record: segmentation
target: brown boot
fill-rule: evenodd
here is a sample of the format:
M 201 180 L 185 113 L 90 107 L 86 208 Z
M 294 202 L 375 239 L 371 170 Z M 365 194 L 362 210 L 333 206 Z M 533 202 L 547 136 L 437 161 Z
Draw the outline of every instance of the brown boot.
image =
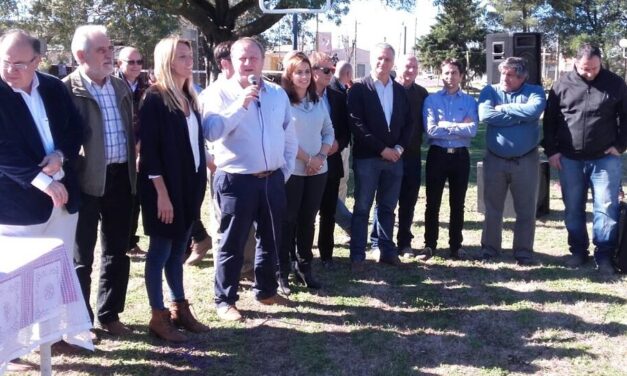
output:
M 170 317 L 170 313 L 167 308 L 162 310 L 156 309 L 152 309 L 152 316 L 148 327 L 150 332 L 154 334 L 158 337 L 167 341 L 174 342 L 182 342 L 187 341 L 188 338 L 182 333 L 178 331 L 171 321 Z
M 182 327 L 191 332 L 198 333 L 206 332 L 210 330 L 209 327 L 197 321 L 190 310 L 188 300 L 184 300 L 180 302 L 172 302 L 170 306 L 171 319 L 173 323 L 177 326 Z
M 199 263 L 205 256 L 208 250 L 212 248 L 212 238 L 208 235 L 206 238 L 199 242 L 192 241 L 191 249 L 191 253 L 186 261 L 186 265 L 195 265 Z

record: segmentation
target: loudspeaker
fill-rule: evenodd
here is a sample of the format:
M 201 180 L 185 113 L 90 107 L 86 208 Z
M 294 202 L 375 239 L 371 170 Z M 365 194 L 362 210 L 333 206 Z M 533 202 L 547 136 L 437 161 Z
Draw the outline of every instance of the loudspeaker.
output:
M 487 78 L 488 84 L 495 84 L 500 82 L 500 73 L 497 66 L 504 60 L 509 57 L 520 57 L 526 59 L 529 73 L 528 83 L 541 85 L 541 33 L 498 33 L 494 34 L 488 34 L 486 38 Z

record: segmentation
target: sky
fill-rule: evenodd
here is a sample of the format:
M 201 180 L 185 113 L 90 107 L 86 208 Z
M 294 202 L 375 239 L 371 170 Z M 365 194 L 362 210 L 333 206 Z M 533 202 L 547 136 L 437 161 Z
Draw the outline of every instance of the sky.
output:
M 435 23 L 436 9 L 433 5 L 432 0 L 416 0 L 416 8 L 410 12 L 398 11 L 383 5 L 381 0 L 354 0 L 349 13 L 343 17 L 341 26 L 337 26 L 321 17 L 318 28 L 319 32 L 333 32 L 333 48 L 340 48 L 339 37 L 343 35 L 348 35 L 351 43 L 355 35 L 355 21 L 357 21 L 357 48 L 369 49 L 373 44 L 384 41 L 393 45 L 399 52 L 403 52 L 403 42 L 404 26 L 406 26 L 407 40 L 406 52 L 410 52 L 415 37 L 419 37 L 428 33 L 431 25 Z M 311 21 L 310 29 L 315 31 L 315 21 Z

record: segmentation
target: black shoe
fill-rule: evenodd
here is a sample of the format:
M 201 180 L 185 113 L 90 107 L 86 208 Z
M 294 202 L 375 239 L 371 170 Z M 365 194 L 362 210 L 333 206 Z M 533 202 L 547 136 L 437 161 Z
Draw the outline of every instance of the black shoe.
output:
M 278 292 L 285 296 L 289 296 L 291 293 L 291 289 L 290 291 L 288 277 L 286 276 L 280 276 L 277 278 L 278 286 Z
M 311 289 L 319 289 L 323 286 L 313 277 L 311 270 L 311 266 L 303 268 L 299 267 L 297 263 L 295 263 L 295 273 L 297 281 L 303 284 L 307 287 Z
M 535 258 L 531 257 L 518 257 L 520 258 L 516 258 L 517 265 L 522 266 L 535 266 L 539 265 L 539 263 Z
M 401 267 L 404 265 L 398 256 L 393 256 L 391 257 L 382 257 L 379 259 L 379 263 L 390 265 L 390 266 Z
M 603 276 L 609 277 L 613 276 L 617 273 L 616 272 L 610 260 L 606 258 L 595 261 L 597 264 L 597 271 Z
M 589 261 L 589 257 L 588 254 L 583 253 L 580 253 L 576 254 L 572 254 L 566 262 L 566 266 L 570 268 L 577 268 L 584 265 L 585 264 Z

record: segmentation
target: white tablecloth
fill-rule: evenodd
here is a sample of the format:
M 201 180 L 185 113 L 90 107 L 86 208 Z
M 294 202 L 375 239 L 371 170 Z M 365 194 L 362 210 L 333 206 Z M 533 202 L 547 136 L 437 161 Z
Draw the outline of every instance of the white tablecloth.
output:
M 52 343 L 62 339 L 69 343 L 94 350 L 89 331 L 92 326 L 82 295 L 79 283 L 70 256 L 65 250 L 61 241 L 56 239 L 37 239 L 0 237 L 0 375 L 4 372 L 7 362 L 31 352 L 40 345 Z

